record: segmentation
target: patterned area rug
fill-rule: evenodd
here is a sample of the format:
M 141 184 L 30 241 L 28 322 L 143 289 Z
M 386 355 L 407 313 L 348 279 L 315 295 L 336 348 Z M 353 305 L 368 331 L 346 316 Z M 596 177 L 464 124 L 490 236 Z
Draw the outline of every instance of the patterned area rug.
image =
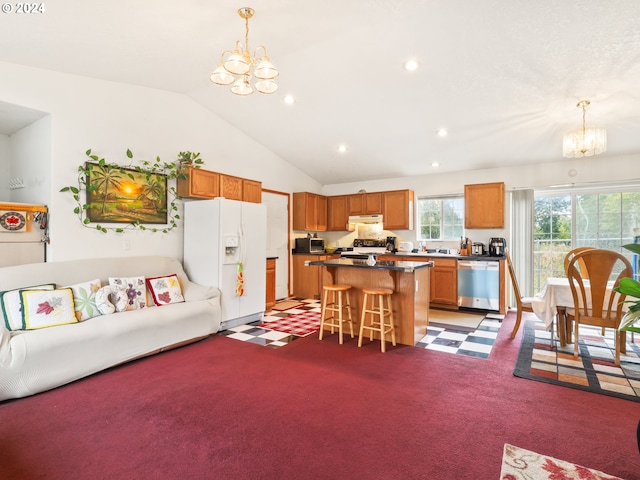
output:
M 509 444 L 505 444 L 503 454 L 500 480 L 560 480 L 584 479 L 595 480 L 623 480 L 618 477 L 608 475 L 602 472 L 584 467 L 568 462 L 543 455 L 514 446 Z
M 576 360 L 573 356 L 574 344 L 569 344 L 564 347 L 560 347 L 556 337 L 553 348 L 550 344 L 550 332 L 546 331 L 542 322 L 526 320 L 523 337 L 514 373 L 518 377 L 544 382 L 617 397 L 640 402 L 640 346 L 637 334 L 635 343 L 631 343 L 631 334 L 627 334 L 627 353 L 622 355 L 619 367 L 615 365 L 615 352 L 613 332 L 609 331 L 603 338 L 600 329 L 595 327 L 580 327 L 580 355 Z
M 286 333 L 302 337 L 307 336 L 317 331 L 320 325 L 320 312 L 307 311 L 309 312 L 305 312 L 299 313 L 275 320 L 259 324 L 258 327 L 262 328 Z

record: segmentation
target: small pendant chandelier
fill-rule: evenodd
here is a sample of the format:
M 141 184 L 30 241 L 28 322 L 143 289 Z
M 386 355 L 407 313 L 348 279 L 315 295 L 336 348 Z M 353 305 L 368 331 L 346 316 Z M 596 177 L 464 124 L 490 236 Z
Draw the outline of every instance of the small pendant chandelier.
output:
M 243 46 L 238 40 L 234 51 L 223 51 L 220 62 L 210 78 L 213 83 L 220 85 L 232 85 L 231 90 L 235 95 L 245 96 L 253 93 L 251 82 L 252 76 L 257 79 L 254 86 L 257 91 L 264 94 L 274 93 L 278 87 L 274 80 L 279 74 L 266 54 L 266 48 L 258 45 L 252 57 L 250 53 L 248 36 L 249 32 L 248 20 L 255 14 L 254 9 L 247 7 L 238 9 L 238 14 L 245 19 L 245 42 Z M 259 50 L 263 51 L 261 56 L 257 55 Z
M 582 129 L 569 132 L 564 134 L 563 143 L 563 156 L 569 158 L 577 158 L 595 155 L 605 152 L 607 147 L 607 134 L 606 129 L 594 127 L 586 128 L 586 107 L 590 105 L 590 100 L 581 100 L 575 105 L 583 110 L 583 120 Z

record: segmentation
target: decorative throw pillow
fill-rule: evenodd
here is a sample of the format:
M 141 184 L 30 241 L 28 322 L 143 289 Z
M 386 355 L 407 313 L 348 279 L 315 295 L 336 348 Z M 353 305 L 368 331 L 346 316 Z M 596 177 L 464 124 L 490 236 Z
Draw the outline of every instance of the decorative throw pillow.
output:
M 23 324 L 21 300 L 20 299 L 20 290 L 52 290 L 56 288 L 56 283 L 51 284 L 47 284 L 0 292 L 0 304 L 4 319 L 5 324 L 8 330 L 20 330 L 24 328 Z
M 166 276 L 150 278 L 145 279 L 155 304 L 159 306 L 162 305 L 174 303 L 180 303 L 185 301 L 183 297 L 179 280 L 176 274 Z
M 66 287 L 71 289 L 73 293 L 74 306 L 75 310 L 75 315 L 78 321 L 83 321 L 92 318 L 101 314 L 96 305 L 95 297 L 96 293 L 101 287 L 101 283 L 100 279 L 93 280 Z
M 109 277 L 109 284 L 117 286 L 125 289 L 127 296 L 127 310 L 132 310 L 145 308 L 147 306 L 146 295 L 145 277 L 142 276 L 138 277 L 129 277 L 119 278 Z
M 116 285 L 107 285 L 98 290 L 95 295 L 95 299 L 96 307 L 100 313 L 100 314 L 105 315 L 111 314 L 117 311 L 118 312 L 126 311 L 128 306 L 128 299 L 126 290 Z
M 20 294 L 22 306 L 22 313 L 24 328 L 28 330 L 36 329 L 66 324 L 77 323 L 75 315 L 73 300 L 73 291 L 69 288 L 52 290 L 22 290 Z

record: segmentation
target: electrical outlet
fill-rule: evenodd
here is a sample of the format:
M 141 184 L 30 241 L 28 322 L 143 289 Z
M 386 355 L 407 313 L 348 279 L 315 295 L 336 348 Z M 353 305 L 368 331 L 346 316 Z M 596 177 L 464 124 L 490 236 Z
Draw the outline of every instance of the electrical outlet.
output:
M 130 248 L 130 241 L 128 239 L 124 239 L 122 242 L 122 249 L 125 250 L 129 250 Z

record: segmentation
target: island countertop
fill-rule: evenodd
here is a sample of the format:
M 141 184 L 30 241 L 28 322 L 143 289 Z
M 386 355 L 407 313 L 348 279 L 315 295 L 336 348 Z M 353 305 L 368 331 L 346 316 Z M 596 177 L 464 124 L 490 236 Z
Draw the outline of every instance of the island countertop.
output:
M 419 269 L 434 266 L 434 262 L 420 262 L 404 261 L 388 260 L 376 261 L 376 263 L 372 265 L 368 264 L 366 259 L 329 259 L 328 260 L 308 261 L 304 265 L 331 267 L 347 267 L 362 268 L 380 270 L 387 270 L 409 272 L 413 272 Z

